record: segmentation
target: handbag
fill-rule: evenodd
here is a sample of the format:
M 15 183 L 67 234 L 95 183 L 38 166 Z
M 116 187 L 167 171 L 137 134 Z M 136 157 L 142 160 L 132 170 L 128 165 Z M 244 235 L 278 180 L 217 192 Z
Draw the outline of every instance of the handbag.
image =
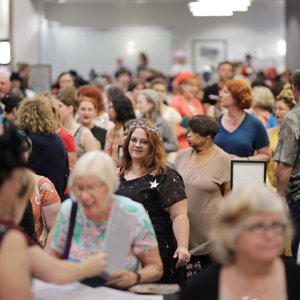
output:
M 64 250 L 63 255 L 63 259 L 68 259 L 70 249 L 72 240 L 75 223 L 77 211 L 78 204 L 76 201 L 72 201 L 72 204 L 70 217 L 69 224 L 66 241 Z
M 68 259 L 69 254 L 73 235 L 76 217 L 77 212 L 78 204 L 76 201 L 72 201 L 72 205 L 71 209 L 69 225 L 67 235 L 65 246 L 63 254 L 63 259 Z M 96 287 L 103 286 L 106 280 L 103 277 L 99 276 L 94 276 L 96 277 L 87 278 L 80 281 L 82 283 L 91 287 Z

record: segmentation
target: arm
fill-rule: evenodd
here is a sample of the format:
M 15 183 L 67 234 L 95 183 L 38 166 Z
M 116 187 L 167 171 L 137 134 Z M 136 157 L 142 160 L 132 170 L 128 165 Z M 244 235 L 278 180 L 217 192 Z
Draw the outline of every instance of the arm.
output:
M 272 152 L 270 147 L 268 144 L 268 146 L 258 149 L 253 156 L 244 157 L 240 157 L 235 155 L 231 155 L 232 160 L 233 159 L 246 160 L 263 160 L 268 161 L 270 160 L 272 156 Z
M 27 253 L 27 246 L 26 241 L 22 233 L 15 230 L 12 230 L 7 233 L 3 239 L 1 244 L 0 257 L 0 266 L 1 264 L 0 273 L 0 299 L 5 299 L 16 300 L 20 299 L 29 300 L 33 300 L 34 298 L 31 291 L 31 274 L 28 256 Z
M 28 252 L 30 265 L 33 276 L 43 281 L 58 284 L 64 284 L 80 280 L 84 278 L 100 275 L 105 268 L 105 254 L 101 254 L 93 255 L 89 257 L 81 263 L 76 263 L 70 262 L 66 260 L 60 260 L 48 254 L 42 249 L 38 246 L 35 246 L 28 248 Z
M 277 192 L 281 197 L 285 199 L 285 192 L 291 175 L 293 167 L 292 165 L 282 162 L 278 162 L 277 170 L 276 174 L 277 178 Z
M 70 171 L 72 170 L 77 160 L 77 156 L 76 152 L 68 152 L 69 167 Z
M 187 215 L 187 199 L 184 199 L 178 202 L 177 202 L 168 208 L 168 212 L 169 212 L 173 227 L 174 234 L 177 242 L 177 248 L 174 254 L 174 258 L 178 258 L 176 266 L 177 267 L 184 265 L 190 259 L 190 255 L 188 251 L 189 233 L 189 221 Z
M 54 231 L 55 220 L 56 220 L 61 204 L 59 203 L 56 203 L 42 207 L 42 212 L 44 215 L 44 219 L 46 224 L 46 228 L 48 232 L 47 240 L 46 242 L 45 249 L 48 251 L 50 248 L 50 243 L 51 243 Z
M 268 144 L 268 146 L 261 148 L 257 150 L 256 154 L 253 154 L 255 155 L 249 157 L 249 160 L 264 160 L 268 161 L 270 160 L 272 156 L 272 152 L 270 147 Z
M 97 141 L 91 132 L 88 128 L 86 128 L 83 130 L 82 137 L 82 142 L 81 140 L 84 150 L 85 148 L 85 152 L 93 150 L 99 150 L 101 147 L 100 143 Z
M 141 275 L 140 282 L 141 283 L 154 282 L 160 279 L 163 273 L 163 269 L 158 247 L 147 252 L 141 254 L 136 256 L 140 259 L 141 263 L 142 261 L 143 268 L 137 272 Z M 113 286 L 120 288 L 127 288 L 136 284 L 137 284 L 137 275 L 132 271 L 122 269 L 118 271 L 114 274 L 114 277 L 106 282 L 106 285 Z

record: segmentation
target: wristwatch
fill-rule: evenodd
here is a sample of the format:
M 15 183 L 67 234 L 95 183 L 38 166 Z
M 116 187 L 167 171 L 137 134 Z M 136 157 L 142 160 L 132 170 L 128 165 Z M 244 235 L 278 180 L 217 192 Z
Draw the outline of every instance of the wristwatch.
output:
M 136 283 L 134 284 L 139 284 L 141 280 L 141 275 L 138 271 L 134 271 L 134 272 L 137 277 Z

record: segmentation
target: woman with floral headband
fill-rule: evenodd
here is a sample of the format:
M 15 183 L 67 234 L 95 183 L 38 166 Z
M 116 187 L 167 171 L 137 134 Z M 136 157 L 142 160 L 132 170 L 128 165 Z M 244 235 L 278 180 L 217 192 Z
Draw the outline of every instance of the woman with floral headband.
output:
M 124 143 L 122 164 L 120 171 L 121 183 L 117 194 L 123 195 L 143 204 L 147 211 L 153 224 L 158 240 L 159 248 L 164 267 L 164 274 L 160 282 L 167 283 L 181 282 L 184 278 L 184 270 L 183 266 L 189 261 L 190 257 L 188 250 L 189 230 L 189 223 L 187 215 L 187 201 L 182 178 L 174 169 L 169 168 L 159 130 L 153 122 L 144 119 L 135 121 L 130 125 L 128 135 Z

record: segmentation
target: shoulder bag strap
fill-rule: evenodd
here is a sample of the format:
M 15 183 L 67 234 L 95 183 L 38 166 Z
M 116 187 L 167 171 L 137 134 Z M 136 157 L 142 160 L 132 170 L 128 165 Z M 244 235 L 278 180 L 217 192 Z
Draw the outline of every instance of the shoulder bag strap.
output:
M 72 206 L 71 210 L 70 219 L 67 236 L 65 247 L 63 254 L 63 259 L 68 259 L 70 249 L 71 245 L 72 238 L 74 229 L 76 216 L 78 204 L 76 201 L 72 201 Z

